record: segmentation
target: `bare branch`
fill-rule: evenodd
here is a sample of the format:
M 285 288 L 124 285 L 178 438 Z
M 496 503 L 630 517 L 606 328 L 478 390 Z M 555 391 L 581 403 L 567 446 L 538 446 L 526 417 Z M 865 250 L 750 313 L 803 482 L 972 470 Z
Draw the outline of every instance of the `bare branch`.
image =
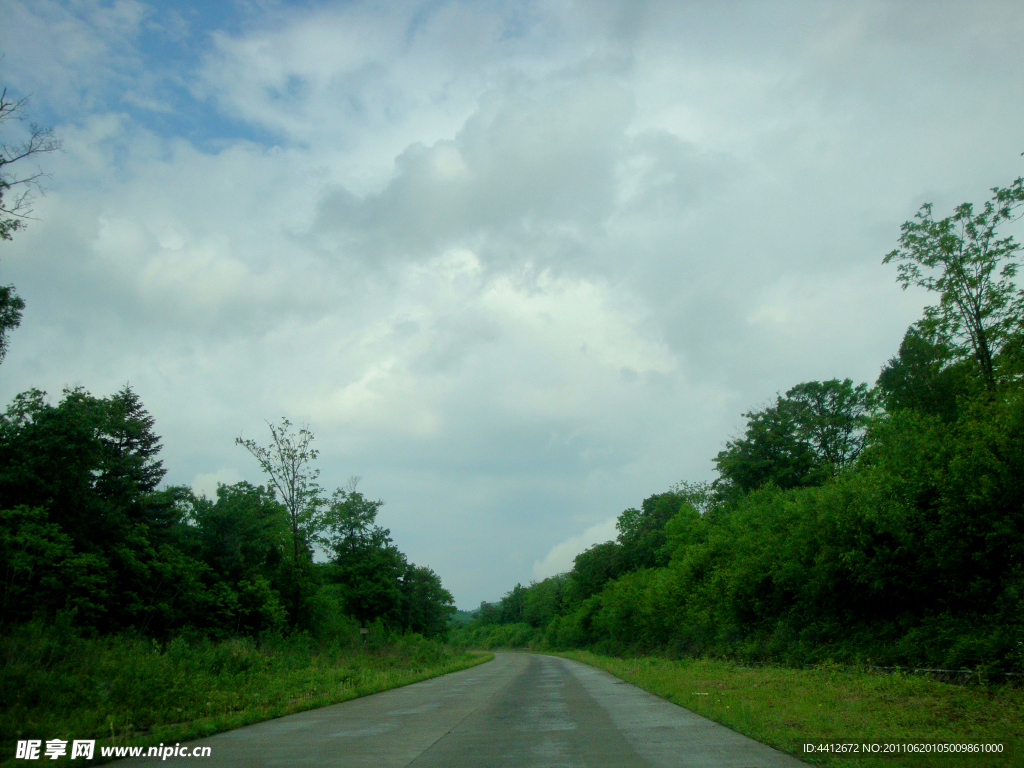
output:
M 43 194 L 42 180 L 49 177 L 37 165 L 33 171 L 26 174 L 18 174 L 10 172 L 10 166 L 43 154 L 61 150 L 61 141 L 54 136 L 52 129 L 41 127 L 31 122 L 28 137 L 21 142 L 11 143 L 0 141 L 0 216 L 15 217 L 19 219 L 31 219 L 32 207 L 35 193 Z M 0 130 L 7 121 L 25 121 L 24 109 L 28 102 L 28 96 L 18 100 L 8 98 L 6 88 L 0 94 Z M 0 219 L 0 239 L 10 239 L 10 233 L 20 228 L 20 223 L 14 219 Z M 5 200 L 4 195 L 14 188 L 20 188 Z

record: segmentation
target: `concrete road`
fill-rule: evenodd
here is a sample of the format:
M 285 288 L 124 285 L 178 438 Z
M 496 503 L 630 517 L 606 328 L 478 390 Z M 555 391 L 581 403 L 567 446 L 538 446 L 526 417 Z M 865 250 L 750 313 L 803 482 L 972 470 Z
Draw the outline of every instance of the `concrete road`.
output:
M 119 765 L 188 765 L 198 768 L 282 766 L 453 768 L 615 767 L 716 768 L 796 768 L 805 764 L 587 665 L 557 657 L 499 652 L 493 662 L 398 689 L 249 726 L 189 744 L 211 746 L 210 758 L 139 758 L 119 761 Z

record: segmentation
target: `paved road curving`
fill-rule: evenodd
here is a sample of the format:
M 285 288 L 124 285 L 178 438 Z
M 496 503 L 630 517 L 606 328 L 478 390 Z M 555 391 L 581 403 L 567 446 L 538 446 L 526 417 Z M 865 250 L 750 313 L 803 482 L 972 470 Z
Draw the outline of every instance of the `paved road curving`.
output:
M 500 652 L 493 662 L 398 689 L 241 728 L 189 744 L 211 746 L 210 758 L 141 758 L 119 761 L 119 765 L 190 765 L 194 768 L 315 766 L 354 768 L 525 768 L 544 767 L 661 768 L 796 768 L 805 764 L 582 663 L 556 657 Z

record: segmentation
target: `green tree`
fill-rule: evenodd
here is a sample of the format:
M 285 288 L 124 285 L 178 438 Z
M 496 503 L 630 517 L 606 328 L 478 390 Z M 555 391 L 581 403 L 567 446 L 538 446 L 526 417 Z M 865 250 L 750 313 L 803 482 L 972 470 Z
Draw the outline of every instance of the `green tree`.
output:
M 75 552 L 73 541 L 54 523 L 49 521 L 45 509 L 20 506 L 9 510 L 0 510 L 0 632 L 11 624 L 39 616 L 52 616 L 59 611 L 69 611 L 72 615 L 93 618 L 100 614 L 107 595 L 107 583 L 103 573 L 105 561 L 93 554 Z
M 915 324 L 908 329 L 902 341 L 897 355 L 890 359 L 881 372 L 877 382 L 882 404 L 889 414 L 901 409 L 911 409 L 939 417 L 946 422 L 954 421 L 958 414 L 958 397 L 971 392 L 971 378 L 967 367 L 971 364 L 966 361 L 957 361 L 954 352 L 945 344 L 930 338 L 926 330 Z
M 885 256 L 883 263 L 897 262 L 898 281 L 905 290 L 913 284 L 939 294 L 939 304 L 927 307 L 921 324 L 939 343 L 948 344 L 960 357 L 974 360 L 985 386 L 991 391 L 997 384 L 996 361 L 1008 343 L 1020 344 L 1020 321 L 1024 304 L 1013 282 L 1017 269 L 1016 255 L 1021 247 L 1010 237 L 1000 237 L 997 229 L 1012 219 L 1015 209 L 1024 203 L 1024 178 L 1018 178 L 1007 188 L 994 187 L 992 197 L 978 213 L 970 202 L 959 205 L 950 216 L 937 220 L 932 216 L 933 204 L 922 205 L 914 220 L 902 224 L 899 247 Z
M 569 599 L 575 603 L 581 602 L 601 591 L 607 582 L 617 577 L 623 570 L 623 547 L 619 542 L 609 541 L 592 546 L 575 557 L 573 569 L 570 573 L 570 583 L 568 589 Z
M 319 542 L 327 550 L 331 563 L 328 579 L 341 587 L 346 612 L 365 624 L 379 618 L 394 626 L 402 625 L 403 597 L 402 580 L 409 567 L 404 555 L 393 545 L 389 530 L 376 524 L 376 517 L 383 501 L 369 499 L 357 490 L 358 478 L 352 478 L 346 488 L 335 491 L 320 518 Z
M 569 586 L 569 574 L 560 574 L 545 579 L 537 583 L 531 583 L 526 592 L 523 616 L 524 620 L 533 627 L 545 627 L 560 612 Z
M 128 386 L 109 398 L 97 398 L 80 388 L 65 390 L 57 406 L 48 404 L 43 391 L 33 390 L 18 395 L 0 419 L 0 495 L 11 504 L 47 508 L 49 517 L 76 541 L 101 549 L 109 543 L 123 540 L 133 526 L 159 527 L 175 515 L 172 498 L 153 495 L 165 472 L 157 456 L 161 439 L 153 433 L 153 421 L 134 392 Z
M 666 493 L 652 495 L 644 500 L 639 510 L 632 508 L 625 510 L 619 517 L 616 523 L 618 531 L 618 541 L 621 546 L 621 571 L 632 570 L 663 565 L 667 562 L 668 554 L 664 549 L 666 542 L 665 528 L 668 521 L 678 514 L 685 500 L 682 494 L 670 491 Z
M 524 611 L 527 588 L 518 583 L 500 600 L 500 608 L 501 612 L 500 617 L 501 623 L 509 624 L 523 622 L 524 618 Z
M 258 634 L 263 631 L 281 629 L 285 624 L 288 615 L 280 597 L 291 574 L 287 558 L 290 530 L 287 512 L 269 489 L 243 482 L 232 485 L 218 484 L 215 501 L 189 493 L 182 501 L 188 508 L 188 524 L 177 531 L 182 548 L 204 562 L 209 567 L 217 582 L 215 589 L 222 598 L 223 612 L 219 629 L 230 627 L 235 633 Z M 194 620 L 198 626 L 206 622 Z
M 869 406 L 868 388 L 866 384 L 854 385 L 850 379 L 834 379 L 824 382 L 813 381 L 799 384 L 787 391 L 784 403 L 794 423 L 797 437 L 811 445 L 817 457 L 817 463 L 829 476 L 833 476 L 853 462 L 863 448 L 864 433 Z
M 352 477 L 346 488 L 336 489 L 320 517 L 318 525 L 318 542 L 325 547 L 332 557 L 336 559 L 344 555 L 388 538 L 389 532 L 376 525 L 376 518 L 383 501 L 369 499 L 356 489 L 360 478 Z
M 402 627 L 407 630 L 421 634 L 427 637 L 436 637 L 444 635 L 448 628 L 450 620 L 456 611 L 452 594 L 443 587 L 440 577 L 430 568 L 409 564 L 402 577 L 400 587 L 402 598 Z
M 290 517 L 294 568 L 298 570 L 300 549 L 308 555 L 309 551 L 309 542 L 316 534 L 317 516 L 321 503 L 321 487 L 315 482 L 320 472 L 311 466 L 318 456 L 318 451 L 311 446 L 315 436 L 306 425 L 294 432 L 292 423 L 286 418 L 282 418 L 279 424 L 268 423 L 271 434 L 271 443 L 265 447 L 250 439 L 236 438 L 235 443 L 244 447 L 256 458 L 275 491 L 279 494 Z
M 156 456 L 160 440 L 153 432 L 153 422 L 130 387 L 108 398 L 97 398 L 80 388 L 66 390 L 57 405 L 48 404 L 44 393 L 35 389 L 17 396 L 0 419 L 0 498 L 9 509 L 40 510 L 44 517 L 36 518 L 22 514 L 2 520 L 8 541 L 35 541 L 39 544 L 23 551 L 47 560 L 52 555 L 65 563 L 63 585 L 71 595 L 105 594 L 105 599 L 79 602 L 78 623 L 105 631 L 131 626 L 158 635 L 214 612 L 217 596 L 209 592 L 210 569 L 178 547 L 179 532 L 184 526 L 177 490 L 156 490 L 164 471 Z M 57 610 L 56 604 L 40 599 L 39 609 Z M 70 568 L 73 563 L 88 564 L 87 568 Z M 51 563 L 35 572 L 58 566 Z M 43 536 L 54 544 L 43 546 Z
M 798 487 L 813 482 L 816 457 L 810 444 L 799 436 L 790 410 L 779 398 L 775 404 L 764 409 L 745 413 L 747 424 L 743 437 L 728 441 L 724 450 L 718 453 L 714 460 L 720 478 L 714 482 L 716 489 L 726 497 L 741 495 L 771 482 L 782 488 Z
M 854 385 L 850 379 L 797 384 L 766 409 L 744 413 L 748 420 L 744 436 L 729 442 L 714 460 L 720 476 L 715 485 L 720 494 L 728 497 L 749 492 L 770 482 L 783 489 L 819 484 L 851 464 L 862 450 L 869 407 L 869 392 L 866 384 Z
M 0 363 L 5 358 L 9 345 L 8 333 L 20 325 L 25 304 L 23 299 L 16 293 L 13 285 L 0 286 Z
M 275 579 L 289 543 L 290 527 L 287 512 L 276 499 L 273 492 L 262 486 L 254 486 L 244 481 L 231 485 L 219 484 L 216 491 L 216 500 L 212 502 L 204 497 L 192 500 L 189 529 L 195 534 L 202 559 L 224 577 L 235 583 L 257 576 Z

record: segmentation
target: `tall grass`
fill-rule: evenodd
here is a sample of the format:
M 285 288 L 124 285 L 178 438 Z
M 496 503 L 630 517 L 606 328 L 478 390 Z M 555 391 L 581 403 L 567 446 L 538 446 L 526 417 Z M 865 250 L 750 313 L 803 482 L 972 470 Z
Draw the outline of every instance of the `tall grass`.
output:
M 349 699 L 461 669 L 492 657 L 456 651 L 418 636 L 389 636 L 378 626 L 365 643 L 336 642 L 325 646 L 305 634 L 256 640 L 243 638 L 214 642 L 202 637 L 179 637 L 165 644 L 132 635 L 79 638 L 66 627 L 28 624 L 0 637 L 0 764 L 12 763 L 18 739 L 97 739 L 99 744 L 145 745 L 204 736 L 233 727 Z

